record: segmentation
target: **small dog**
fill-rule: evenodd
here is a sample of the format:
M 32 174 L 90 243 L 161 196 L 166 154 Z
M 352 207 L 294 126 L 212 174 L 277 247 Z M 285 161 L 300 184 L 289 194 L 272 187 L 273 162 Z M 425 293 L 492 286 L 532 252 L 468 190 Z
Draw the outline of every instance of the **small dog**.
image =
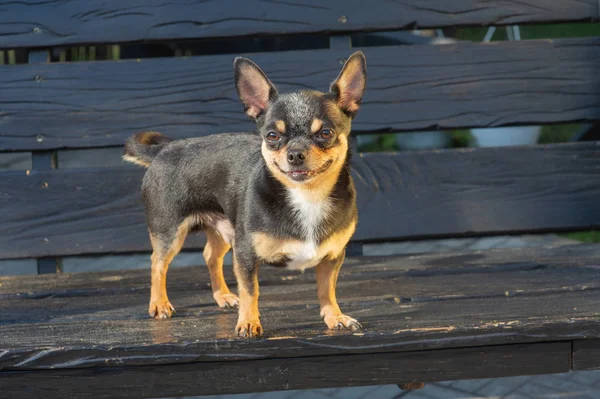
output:
M 175 310 L 167 297 L 166 275 L 170 263 L 180 250 L 189 231 L 196 229 L 204 229 L 207 241 L 203 254 L 209 269 L 213 296 L 220 307 L 239 307 L 239 316 L 235 331 L 241 337 L 255 337 L 263 334 L 259 313 L 258 268 L 263 264 L 302 270 L 315 266 L 321 317 L 329 328 L 357 330 L 362 327 L 356 320 L 342 313 L 337 303 L 335 292 L 338 273 L 345 256 L 345 248 L 355 230 L 357 215 L 354 186 L 349 170 L 349 137 L 352 120 L 359 108 L 366 84 L 366 59 L 362 52 L 356 52 L 348 59 L 327 93 L 305 90 L 281 95 L 262 70 L 250 60 L 239 57 L 234 60 L 235 84 L 246 114 L 256 122 L 256 134 L 221 134 L 175 141 L 159 133 L 148 132 L 135 135 L 126 142 L 124 159 L 147 167 L 142 186 L 142 195 L 152 246 L 152 279 L 149 315 L 157 319 L 169 318 Z M 232 246 L 239 297 L 230 292 L 223 275 L 223 258 Z

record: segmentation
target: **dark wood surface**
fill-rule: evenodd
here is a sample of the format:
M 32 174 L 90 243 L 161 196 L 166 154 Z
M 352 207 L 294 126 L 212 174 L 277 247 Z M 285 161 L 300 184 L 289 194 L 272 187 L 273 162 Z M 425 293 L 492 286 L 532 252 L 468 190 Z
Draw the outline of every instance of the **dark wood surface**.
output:
M 353 158 L 353 175 L 358 192 L 359 224 L 354 240 L 360 241 L 509 233 L 537 232 L 567 229 L 592 229 L 600 226 L 600 186 L 597 178 L 600 172 L 600 146 L 594 142 L 532 147 L 452 150 L 409 153 L 376 153 L 357 155 Z M 93 169 L 60 169 L 52 171 L 0 172 L 0 258 L 14 258 L 149 250 L 150 246 L 139 191 L 144 170 L 136 166 L 117 168 Z M 203 246 L 203 236 L 191 234 L 186 248 L 199 248 Z
M 600 369 L 600 339 L 590 339 L 584 340 L 575 341 L 573 345 L 573 370 L 595 370 Z
M 46 2 L 28 1 L 3 1 L 0 17 L 0 48 L 58 46 L 88 43 L 126 42 L 144 40 L 183 39 L 272 34 L 307 33 L 344 33 L 349 31 L 436 27 L 464 25 L 497 25 L 540 22 L 598 20 L 599 12 L 596 0 L 538 0 L 508 1 L 456 0 L 449 2 L 442 0 L 429 1 L 425 4 L 420 0 L 397 1 L 381 0 L 370 1 L 368 8 L 359 0 L 272 2 L 235 0 L 198 2 L 167 0 L 130 0 L 125 3 L 114 0 L 107 1 L 93 0 L 62 0 Z
M 600 337 L 600 322 L 597 317 L 600 300 L 600 245 L 569 245 L 555 247 L 399 257 L 348 259 L 341 272 L 337 294 L 343 311 L 359 320 L 366 329 L 361 333 L 329 332 L 320 319 L 313 271 L 292 272 L 266 267 L 261 270 L 261 314 L 266 337 L 255 340 L 237 339 L 233 333 L 237 315 L 234 310 L 220 310 L 213 302 L 205 267 L 170 270 L 168 284 L 170 298 L 177 310 L 176 317 L 162 321 L 149 320 L 146 313 L 149 290 L 149 270 L 20 277 L 0 277 L 0 370 L 12 371 L 131 366 L 245 360 L 399 352 L 499 345 L 567 341 Z M 232 281 L 232 270 L 226 270 L 227 281 Z
M 353 125 L 355 131 L 366 133 L 379 131 L 474 127 L 598 120 L 600 116 L 600 75 L 596 72 L 600 61 L 600 38 L 572 39 L 492 43 L 488 44 L 462 43 L 436 46 L 422 45 L 395 47 L 364 48 L 368 60 L 369 80 L 362 108 Z M 254 125 L 245 115 L 234 89 L 232 67 L 233 55 L 131 61 L 9 66 L 10 73 L 0 74 L 0 100 L 3 116 L 0 120 L 0 150 L 28 150 L 120 146 L 133 133 L 146 130 L 156 130 L 175 137 L 188 137 L 227 131 L 249 131 Z M 342 50 L 318 50 L 255 54 L 249 56 L 261 65 L 281 91 L 309 88 L 324 90 L 339 71 L 341 58 L 348 56 L 353 49 Z
M 235 362 L 218 362 L 142 367 L 124 367 L 108 369 L 95 369 L 0 373 L 3 394 L 12 399 L 39 397 L 54 399 L 90 397 L 96 398 L 125 399 L 258 392 L 282 390 L 392 384 L 410 381 L 435 381 L 452 379 L 487 378 L 546 373 L 559 373 L 570 371 L 570 342 L 440 350 L 420 352 L 368 354 L 363 355 L 322 356 L 286 359 L 246 360 Z

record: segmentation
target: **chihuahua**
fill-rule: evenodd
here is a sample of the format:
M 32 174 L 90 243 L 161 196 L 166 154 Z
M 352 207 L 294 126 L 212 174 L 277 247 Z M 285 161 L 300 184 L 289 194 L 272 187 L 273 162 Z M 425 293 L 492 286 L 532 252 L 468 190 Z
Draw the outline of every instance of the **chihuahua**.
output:
M 206 233 L 206 244 L 203 253 L 209 271 L 214 300 L 222 307 L 240 307 L 235 333 L 243 337 L 257 337 L 263 334 L 258 307 L 259 290 L 258 271 L 262 264 L 297 270 L 315 267 L 321 316 L 328 328 L 356 330 L 363 328 L 356 320 L 342 313 L 336 299 L 336 281 L 345 256 L 345 248 L 355 230 L 357 220 L 356 193 L 349 169 L 351 121 L 358 111 L 366 84 L 366 59 L 362 52 L 356 52 L 348 59 L 327 93 L 307 90 L 281 94 L 257 65 L 248 59 L 237 57 L 234 62 L 235 85 L 246 114 L 256 122 L 256 134 L 227 133 L 175 141 L 157 132 L 138 133 L 126 141 L 124 159 L 147 167 L 142 186 L 142 195 L 152 248 L 150 316 L 159 319 L 170 318 L 175 310 L 167 296 L 166 277 L 169 264 L 181 249 L 188 231 L 200 229 Z M 239 297 L 229 291 L 223 275 L 223 258 L 232 247 Z

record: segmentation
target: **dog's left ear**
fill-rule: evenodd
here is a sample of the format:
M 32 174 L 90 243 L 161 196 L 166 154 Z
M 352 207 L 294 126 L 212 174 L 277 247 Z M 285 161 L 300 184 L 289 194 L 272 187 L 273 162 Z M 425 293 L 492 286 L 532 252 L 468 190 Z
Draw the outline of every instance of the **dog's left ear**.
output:
M 241 57 L 237 57 L 234 62 L 234 73 L 237 92 L 241 100 L 244 105 L 246 114 L 252 118 L 256 119 L 265 112 L 270 104 L 277 98 L 278 94 L 277 90 L 264 73 L 255 63 L 248 59 Z
M 348 58 L 343 67 L 339 75 L 331 85 L 330 90 L 336 97 L 339 108 L 352 116 L 358 111 L 363 94 L 366 87 L 366 59 L 364 55 L 361 51 L 357 51 Z

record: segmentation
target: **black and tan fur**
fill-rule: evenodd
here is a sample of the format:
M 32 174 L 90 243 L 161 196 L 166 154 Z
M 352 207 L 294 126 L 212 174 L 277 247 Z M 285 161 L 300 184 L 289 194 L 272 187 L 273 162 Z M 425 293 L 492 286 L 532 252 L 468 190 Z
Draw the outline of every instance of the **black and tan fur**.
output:
M 344 260 L 345 248 L 355 229 L 357 221 L 354 187 L 348 167 L 350 152 L 348 142 L 352 120 L 360 105 L 366 82 L 366 64 L 364 55 L 359 51 L 350 57 L 327 93 L 306 90 L 281 95 L 259 67 L 250 60 L 238 57 L 234 63 L 236 88 L 248 116 L 256 121 L 256 134 L 221 134 L 175 141 L 155 132 L 137 134 L 127 141 L 124 159 L 148 167 L 141 187 L 152 247 L 152 282 L 149 314 L 157 319 L 170 317 L 175 311 L 167 296 L 166 279 L 169 264 L 180 250 L 189 231 L 202 228 L 208 236 L 204 256 L 209 269 L 214 298 L 221 307 L 240 307 L 236 332 L 241 336 L 259 336 L 263 333 L 259 313 L 258 269 L 263 264 L 299 269 L 315 266 L 322 317 L 329 328 L 359 329 L 360 323 L 340 311 L 335 294 L 338 272 Z M 233 247 L 234 271 L 238 282 L 239 298 L 230 291 L 223 277 L 223 257 Z

